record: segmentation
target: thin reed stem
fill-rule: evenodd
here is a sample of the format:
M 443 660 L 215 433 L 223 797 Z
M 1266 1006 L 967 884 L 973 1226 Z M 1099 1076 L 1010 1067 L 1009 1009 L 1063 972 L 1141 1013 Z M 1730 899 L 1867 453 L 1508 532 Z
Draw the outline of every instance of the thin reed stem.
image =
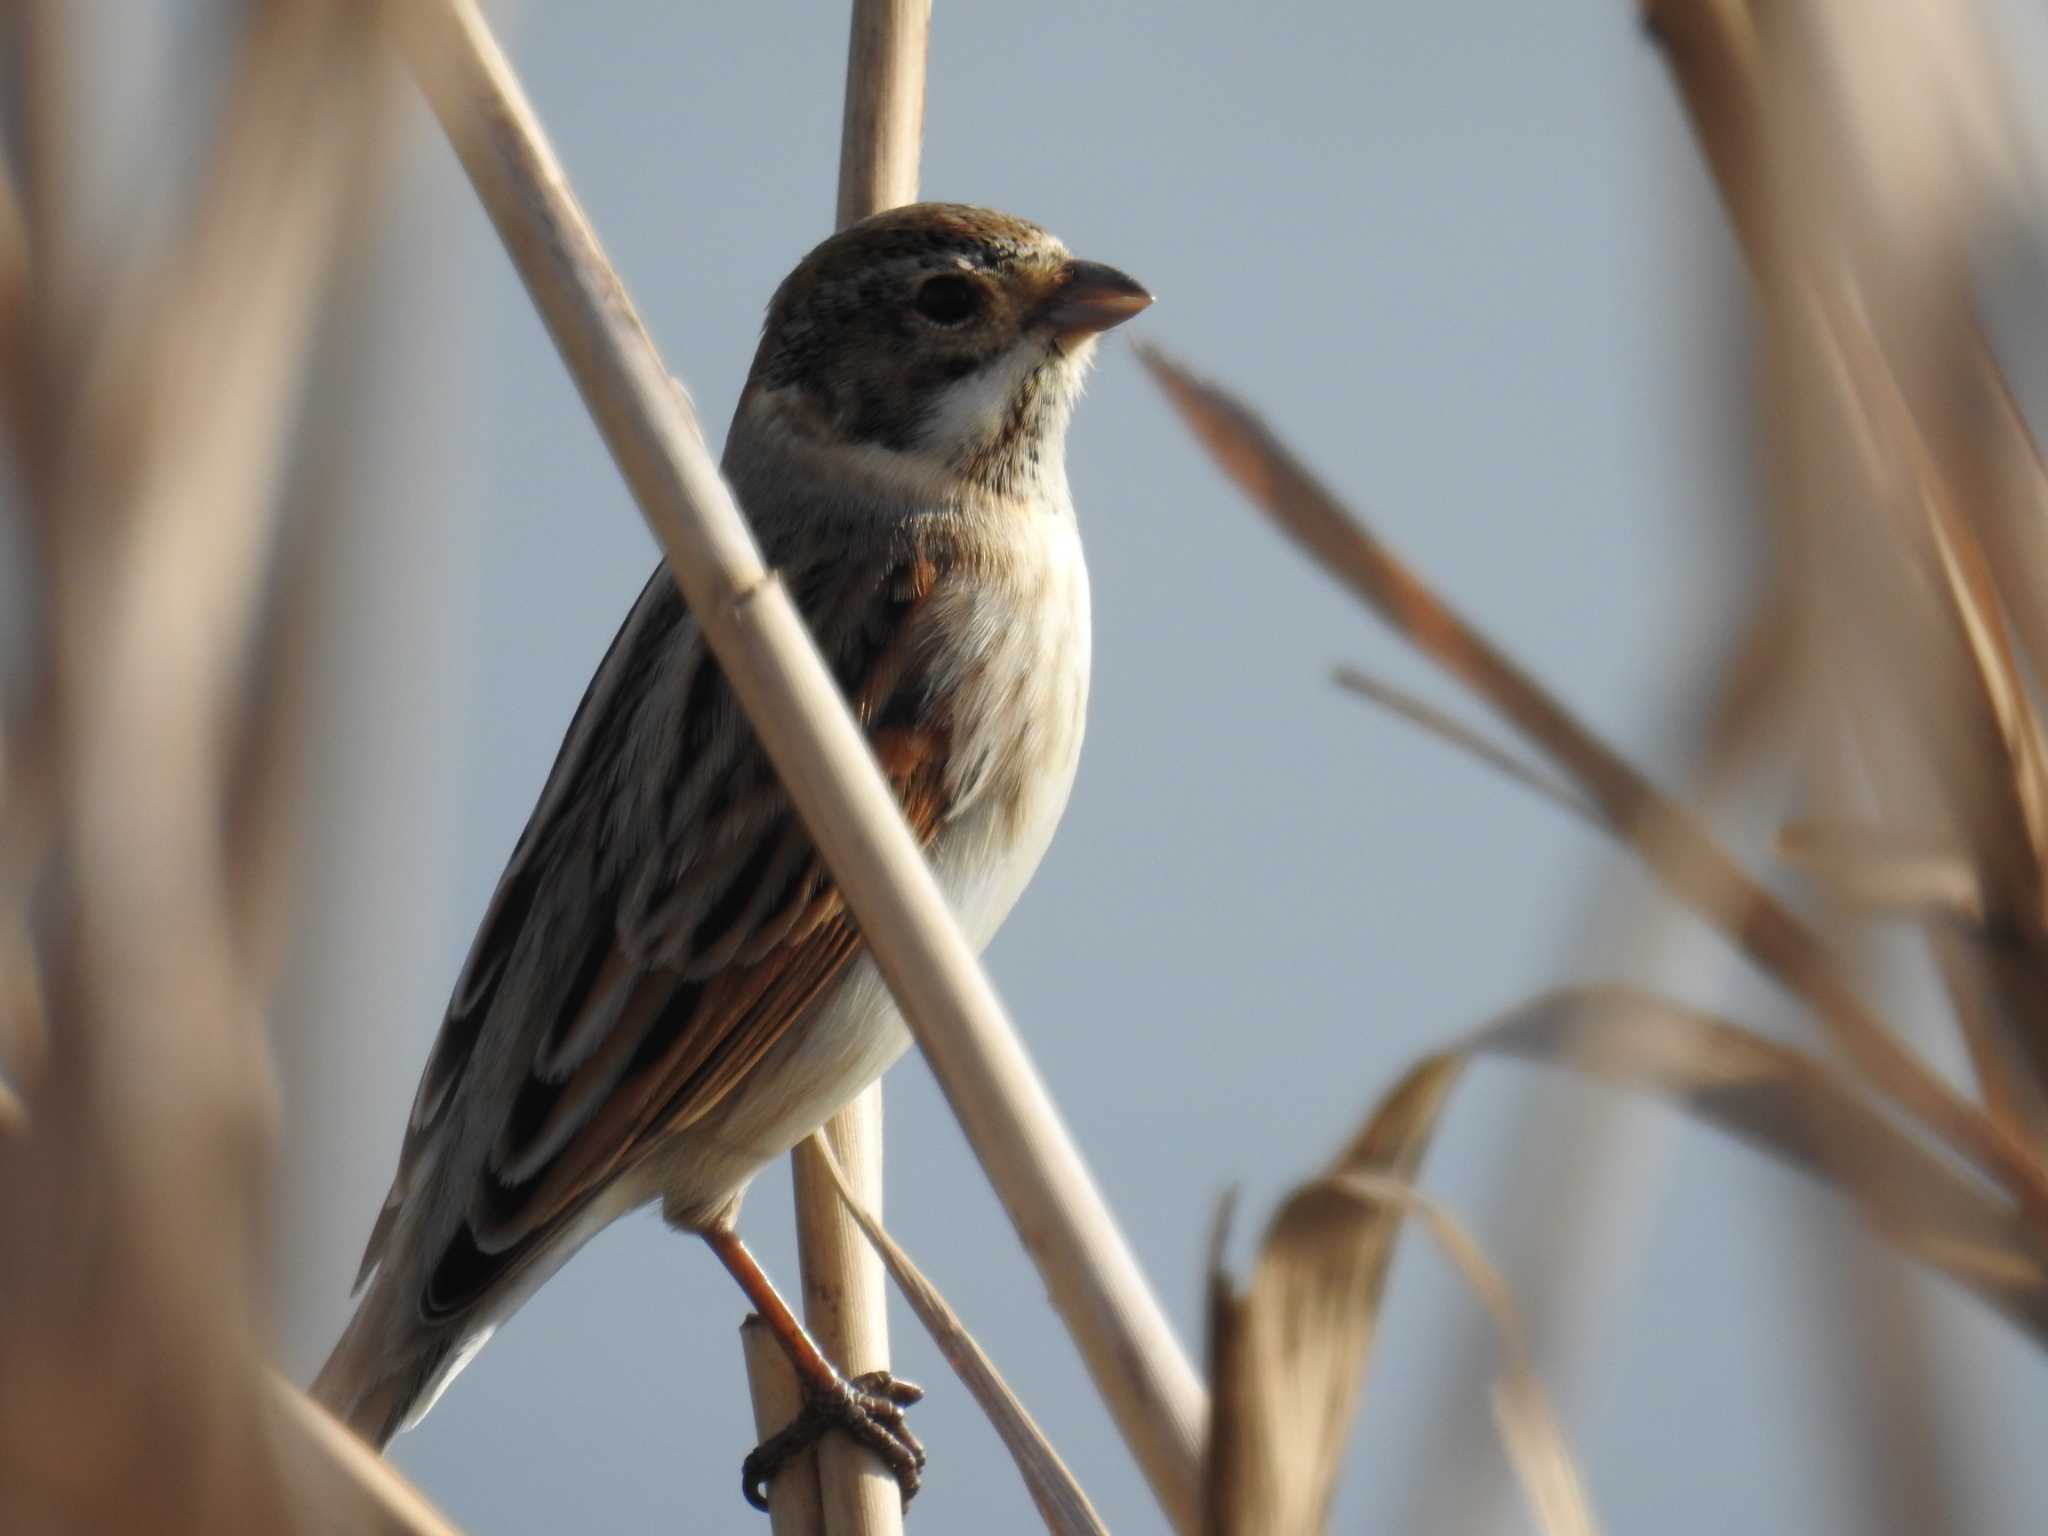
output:
M 825 1167 L 817 1140 L 823 1139 L 867 1209 L 880 1211 L 884 1192 L 882 1085 L 875 1083 L 791 1154 L 806 1324 L 826 1354 L 850 1376 L 889 1368 L 886 1280 L 881 1261 L 849 1216 Z M 836 217 L 838 228 L 916 198 L 924 109 L 930 0 L 853 0 L 851 15 Z M 904 1512 L 893 1477 L 873 1453 L 844 1437 L 831 1436 L 818 1448 L 817 1475 L 827 1536 L 899 1536 Z

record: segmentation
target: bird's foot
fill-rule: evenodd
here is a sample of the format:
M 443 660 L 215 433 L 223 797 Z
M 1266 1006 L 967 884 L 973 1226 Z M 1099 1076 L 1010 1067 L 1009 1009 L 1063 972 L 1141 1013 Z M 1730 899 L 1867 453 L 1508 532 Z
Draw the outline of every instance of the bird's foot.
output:
M 817 1443 L 827 1431 L 839 1429 L 872 1452 L 894 1475 L 906 1506 L 919 1488 L 927 1453 L 909 1427 L 904 1409 L 922 1399 L 923 1389 L 880 1370 L 854 1378 L 836 1377 L 830 1384 L 804 1384 L 804 1405 L 795 1420 L 758 1446 L 742 1463 L 742 1489 L 750 1505 L 764 1512 L 768 1510 L 767 1486 L 794 1456 Z

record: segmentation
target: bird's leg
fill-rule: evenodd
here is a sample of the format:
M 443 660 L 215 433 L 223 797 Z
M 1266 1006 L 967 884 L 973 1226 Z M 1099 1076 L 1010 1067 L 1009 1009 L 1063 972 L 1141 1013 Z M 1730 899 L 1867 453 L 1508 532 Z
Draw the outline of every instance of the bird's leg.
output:
M 742 1464 L 742 1491 L 750 1504 L 765 1512 L 768 1508 L 766 1487 L 787 1461 L 836 1427 L 872 1451 L 894 1473 L 906 1505 L 917 1491 L 927 1455 L 907 1424 L 903 1409 L 921 1399 L 923 1390 L 882 1370 L 849 1379 L 820 1350 L 733 1229 L 723 1226 L 702 1232 L 704 1240 L 739 1285 L 788 1358 L 799 1380 L 804 1406 L 795 1420 L 757 1447 Z

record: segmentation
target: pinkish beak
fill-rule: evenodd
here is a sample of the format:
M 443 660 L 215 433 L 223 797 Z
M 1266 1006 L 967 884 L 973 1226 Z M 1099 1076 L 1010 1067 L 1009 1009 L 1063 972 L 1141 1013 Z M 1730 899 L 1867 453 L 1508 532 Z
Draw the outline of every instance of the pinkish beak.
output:
M 1061 336 L 1090 335 L 1106 331 L 1133 317 L 1153 302 L 1153 295 L 1131 277 L 1105 264 L 1079 260 L 1066 263 L 1040 313 L 1042 320 Z

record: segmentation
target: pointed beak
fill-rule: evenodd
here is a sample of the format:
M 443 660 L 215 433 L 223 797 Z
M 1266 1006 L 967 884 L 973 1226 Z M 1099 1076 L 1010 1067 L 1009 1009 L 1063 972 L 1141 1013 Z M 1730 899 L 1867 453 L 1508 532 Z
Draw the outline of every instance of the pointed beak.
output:
M 1104 264 L 1071 260 L 1062 268 L 1040 312 L 1043 322 L 1061 336 L 1085 336 L 1107 331 L 1132 317 L 1153 303 L 1153 295 L 1128 275 Z

